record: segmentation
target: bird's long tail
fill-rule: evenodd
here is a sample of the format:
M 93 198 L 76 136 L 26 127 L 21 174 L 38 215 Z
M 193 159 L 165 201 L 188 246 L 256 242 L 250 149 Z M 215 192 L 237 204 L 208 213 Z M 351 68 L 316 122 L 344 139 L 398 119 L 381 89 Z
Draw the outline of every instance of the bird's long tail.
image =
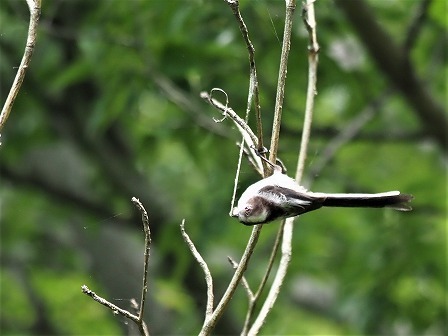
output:
M 371 207 L 376 208 L 387 207 L 402 211 L 410 211 L 412 209 L 409 203 L 413 198 L 413 196 L 408 194 L 402 194 L 398 191 L 391 191 L 389 192 L 370 194 L 337 194 L 315 193 L 312 194 L 325 200 L 322 203 L 323 206 L 332 207 Z

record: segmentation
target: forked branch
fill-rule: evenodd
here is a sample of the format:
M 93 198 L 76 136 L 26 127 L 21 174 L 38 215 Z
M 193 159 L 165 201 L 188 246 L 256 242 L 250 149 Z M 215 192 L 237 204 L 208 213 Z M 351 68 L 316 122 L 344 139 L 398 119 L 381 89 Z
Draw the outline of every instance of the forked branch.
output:
M 148 216 L 146 210 L 137 198 L 133 197 L 132 201 L 137 208 L 141 213 L 145 236 L 144 268 L 143 277 L 142 289 L 140 303 L 138 306 L 138 314 L 136 315 L 131 313 L 127 310 L 121 308 L 113 304 L 107 300 L 99 296 L 85 285 L 82 286 L 82 292 L 90 297 L 94 300 L 112 310 L 114 313 L 119 314 L 133 321 L 137 326 L 141 335 L 144 336 L 149 336 L 149 332 L 146 324 L 143 319 L 147 292 L 148 288 L 148 273 L 151 238 Z

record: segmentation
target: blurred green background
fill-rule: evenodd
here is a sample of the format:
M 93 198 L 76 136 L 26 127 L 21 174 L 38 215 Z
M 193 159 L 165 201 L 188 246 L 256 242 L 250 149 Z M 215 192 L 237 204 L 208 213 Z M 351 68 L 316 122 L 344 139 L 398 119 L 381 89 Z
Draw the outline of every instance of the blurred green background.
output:
M 198 97 L 200 92 L 218 86 L 228 93 L 231 107 L 243 116 L 248 88 L 248 55 L 236 22 L 225 1 L 186 0 L 182 1 L 83 1 L 44 1 L 36 49 L 19 96 L 2 133 L 0 154 L 1 296 L 0 335 L 114 335 L 136 333 L 129 323 L 81 293 L 83 283 L 118 306 L 130 309 L 130 298 L 139 298 L 143 255 L 143 235 L 140 216 L 129 201 L 133 195 L 141 200 L 150 214 L 152 235 L 149 298 L 146 320 L 152 334 L 196 334 L 202 324 L 205 307 L 205 280 L 181 237 L 179 223 L 186 218 L 186 229 L 210 267 L 214 277 L 216 297 L 220 297 L 233 273 L 226 256 L 239 260 L 251 230 L 228 216 L 238 150 L 235 144 L 240 137 L 229 121 L 217 125 L 211 119 L 220 115 Z M 295 221 L 292 262 L 281 294 L 261 333 L 266 335 L 441 335 L 446 333 L 447 303 L 446 152 L 423 128 L 421 120 L 402 95 L 392 90 L 387 77 L 377 67 L 341 10 L 331 1 L 316 2 L 320 56 L 315 114 L 305 180 L 316 191 L 339 192 L 375 192 L 398 190 L 414 194 L 413 212 L 401 213 L 386 209 L 325 209 L 305 215 Z M 241 9 L 255 46 L 266 140 L 270 134 L 284 17 L 284 1 L 241 1 Z M 446 0 L 433 0 L 410 55 L 413 67 L 434 100 L 447 105 Z M 279 152 L 290 173 L 295 169 L 302 125 L 307 81 L 307 36 L 297 8 L 293 35 Z M 5 100 L 23 52 L 29 17 L 25 1 L 3 0 L 0 6 L 0 53 L 1 103 Z M 401 46 L 421 1 L 369 1 L 375 19 Z M 262 276 L 278 226 L 274 223 L 265 226 L 246 275 L 254 289 Z M 244 320 L 248 300 L 240 287 L 214 333 L 239 334 Z M 374 106 L 370 119 L 356 136 L 319 167 L 334 139 L 347 128 L 352 120 Z M 259 177 L 244 161 L 238 193 Z

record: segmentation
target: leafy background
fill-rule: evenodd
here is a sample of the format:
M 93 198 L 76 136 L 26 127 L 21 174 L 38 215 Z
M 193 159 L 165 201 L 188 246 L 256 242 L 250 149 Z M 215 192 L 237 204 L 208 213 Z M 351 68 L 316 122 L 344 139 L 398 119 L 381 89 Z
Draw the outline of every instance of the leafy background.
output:
M 232 14 L 224 1 L 94 1 L 43 1 L 37 46 L 23 86 L 1 138 L 1 279 L 1 334 L 113 335 L 132 332 L 131 325 L 81 293 L 83 283 L 121 307 L 130 308 L 130 298 L 139 297 L 143 252 L 143 234 L 139 216 L 129 200 L 133 196 L 140 198 L 150 214 L 152 234 L 149 304 L 146 320 L 153 334 L 196 334 L 202 323 L 205 304 L 205 284 L 199 268 L 181 238 L 179 224 L 185 217 L 187 231 L 211 268 L 219 298 L 233 273 L 225 257 L 239 258 L 251 231 L 228 216 L 236 161 L 238 133 L 229 122 L 214 124 L 215 111 L 198 98 L 200 92 L 217 86 L 228 92 L 231 107 L 243 114 L 248 86 L 247 52 Z M 325 209 L 296 219 L 292 262 L 283 290 L 263 330 L 264 334 L 327 335 L 441 335 L 447 330 L 446 153 L 425 131 L 408 102 L 396 91 L 384 96 L 391 86 L 386 75 L 379 70 L 342 12 L 332 1 L 316 2 L 320 54 L 318 89 L 306 180 L 313 190 L 335 192 L 400 190 L 414 194 L 413 213 L 398 213 L 391 210 Z M 284 14 L 284 1 L 241 1 L 241 8 L 255 46 L 266 138 L 269 132 L 274 103 Z M 411 55 L 412 64 L 433 98 L 446 106 L 447 46 L 446 0 L 433 0 Z M 307 77 L 307 35 L 297 9 L 285 99 L 280 155 L 291 172 L 295 167 L 302 125 Z M 1 102 L 4 102 L 24 48 L 28 16 L 25 1 L 5 0 L 0 7 Z M 370 6 L 379 23 L 398 44 L 402 43 L 420 1 L 371 1 Z M 354 139 L 345 144 L 320 170 L 315 167 L 336 136 L 379 97 L 384 97 L 372 117 Z M 246 277 L 254 287 L 262 276 L 278 224 L 266 225 Z M 235 334 L 240 331 L 247 307 L 244 291 L 239 289 L 215 334 Z M 246 162 L 242 171 L 239 192 L 258 178 Z

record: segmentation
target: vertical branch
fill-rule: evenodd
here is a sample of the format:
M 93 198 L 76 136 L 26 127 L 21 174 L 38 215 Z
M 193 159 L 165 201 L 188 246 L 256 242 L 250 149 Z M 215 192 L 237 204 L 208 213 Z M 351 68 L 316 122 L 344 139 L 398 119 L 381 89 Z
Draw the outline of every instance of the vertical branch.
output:
M 295 178 L 298 184 L 301 181 L 307 155 L 307 149 L 311 131 L 311 127 L 314 104 L 314 98 L 317 93 L 316 89 L 317 77 L 318 56 L 319 46 L 317 42 L 316 29 L 316 24 L 314 12 L 314 0 L 307 0 L 303 7 L 302 14 L 303 20 L 309 34 L 310 43 L 308 49 L 309 50 L 308 57 L 309 64 L 308 75 L 308 83 L 304 123 L 299 156 L 297 166 Z
M 292 243 L 293 224 L 294 218 L 289 218 L 285 220 L 285 224 L 283 230 L 282 255 L 277 272 L 267 297 L 258 315 L 248 333 L 250 336 L 258 334 L 261 328 L 265 321 L 268 314 L 272 309 L 280 292 L 280 289 L 286 276 L 287 270 L 291 259 L 292 251 Z
M 148 274 L 149 262 L 151 239 L 151 234 L 149 224 L 149 219 L 147 213 L 145 209 L 141 203 L 137 198 L 133 197 L 131 201 L 132 201 L 137 208 L 141 213 L 145 236 L 145 241 L 144 262 L 144 266 L 141 297 L 138 316 L 140 321 L 142 321 L 144 313 L 145 304 L 148 287 Z
M 286 0 L 286 12 L 285 23 L 282 47 L 278 81 L 274 115 L 271 139 L 269 160 L 274 163 L 276 162 L 280 132 L 281 120 L 285 86 L 286 83 L 287 67 L 288 58 L 290 50 L 290 43 L 293 20 L 293 16 L 296 6 L 296 0 Z
M 33 53 L 36 41 L 37 33 L 37 28 L 41 11 L 41 0 L 26 0 L 30 11 L 30 17 L 27 40 L 24 53 L 15 78 L 5 102 L 0 115 L 0 131 L 1 131 L 8 118 L 23 81 Z
M 302 13 L 304 22 L 309 33 L 310 42 L 308 60 L 309 58 L 309 70 L 307 96 L 301 148 L 300 150 L 295 179 L 299 184 L 302 177 L 304 165 L 310 134 L 312 115 L 314 104 L 314 99 L 316 91 L 317 65 L 318 60 L 317 55 L 319 48 L 317 41 L 316 30 L 316 25 L 314 13 L 314 0 L 306 0 Z M 271 310 L 277 298 L 284 280 L 286 276 L 292 253 L 292 244 L 293 224 L 294 218 L 288 218 L 282 224 L 283 233 L 282 248 L 282 253 L 278 269 L 267 297 L 257 317 L 247 335 L 257 335 L 266 319 L 267 315 Z
M 247 113 L 250 109 L 250 105 L 253 99 L 255 109 L 257 129 L 258 144 L 257 145 L 260 152 L 263 148 L 263 136 L 261 114 L 259 95 L 259 88 L 256 68 L 255 57 L 255 49 L 250 39 L 248 30 L 246 25 L 241 15 L 239 8 L 239 2 L 236 0 L 225 0 L 231 8 L 234 15 L 237 21 L 248 51 L 249 60 L 250 68 L 250 81 L 248 99 Z
M 99 296 L 85 285 L 82 286 L 82 292 L 90 297 L 97 302 L 111 309 L 114 313 L 119 314 L 133 321 L 137 326 L 141 336 L 149 336 L 149 331 L 147 326 L 143 319 L 145 303 L 146 303 L 146 296 L 148 288 L 148 278 L 149 260 L 151 239 L 148 215 L 145 209 L 141 203 L 137 198 L 133 197 L 131 200 L 140 212 L 142 217 L 142 222 L 144 227 L 145 239 L 144 266 L 142 289 L 141 297 L 137 315 L 133 314 L 128 311 L 117 306 L 105 299 Z
M 249 331 L 250 325 L 253 315 L 255 311 L 255 307 L 263 291 L 268 279 L 278 251 L 280 245 L 282 240 L 284 224 L 286 222 L 282 221 L 278 231 L 276 237 L 266 269 L 263 277 L 259 285 L 255 294 L 248 295 L 249 305 L 241 335 L 247 335 Z

